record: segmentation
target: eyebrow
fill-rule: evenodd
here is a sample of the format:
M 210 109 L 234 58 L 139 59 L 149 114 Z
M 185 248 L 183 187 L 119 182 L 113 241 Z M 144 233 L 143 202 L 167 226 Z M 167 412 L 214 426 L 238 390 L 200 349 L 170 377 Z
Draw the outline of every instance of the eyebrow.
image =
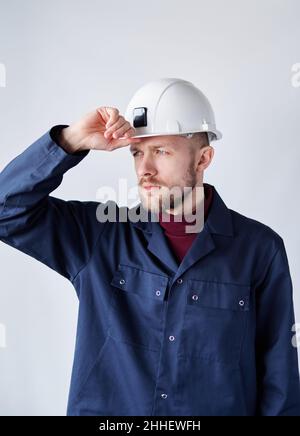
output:
M 169 145 L 165 145 L 161 144 L 162 145 L 156 145 L 148 146 L 152 149 L 155 149 L 165 147 L 170 147 Z M 141 150 L 138 146 L 134 145 L 132 146 L 130 146 L 130 151 L 131 153 L 136 151 L 140 151 Z

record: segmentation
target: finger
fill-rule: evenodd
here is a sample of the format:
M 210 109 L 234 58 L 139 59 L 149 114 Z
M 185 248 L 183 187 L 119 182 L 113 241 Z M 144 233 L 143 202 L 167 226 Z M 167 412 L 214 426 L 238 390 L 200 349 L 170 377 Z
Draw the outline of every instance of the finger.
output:
M 110 123 L 115 123 L 116 119 L 117 121 L 119 117 L 119 112 L 117 108 L 107 107 L 100 107 L 96 109 L 101 118 L 105 126 Z
M 104 136 L 108 136 L 112 134 L 118 129 L 123 126 L 126 122 L 123 117 L 119 117 L 119 119 L 112 125 L 108 128 L 106 128 L 106 135 Z
M 140 138 L 125 138 L 123 139 L 113 139 L 110 143 L 109 145 L 111 150 L 124 147 L 134 143 L 138 143 L 142 141 L 141 140 Z
M 111 126 L 117 121 L 118 121 L 119 117 L 119 111 L 117 108 L 107 107 L 105 109 L 108 115 L 108 120 L 106 124 L 106 128 L 110 127 Z
M 120 138 L 120 137 L 125 135 L 125 133 L 132 129 L 131 128 L 130 123 L 126 122 L 122 126 L 113 133 L 113 138 Z
M 105 109 L 101 107 L 96 109 L 97 112 L 100 117 L 101 121 L 104 126 L 106 125 L 106 116 L 107 116 L 104 110 Z
M 136 129 L 132 127 L 130 127 L 130 129 L 123 135 L 126 137 L 131 137 L 135 135 L 136 133 Z
M 109 120 L 111 115 L 113 115 L 113 113 L 112 109 L 114 109 L 115 108 L 110 108 L 102 106 L 102 107 L 97 108 L 97 111 L 104 123 L 106 126 L 106 124 Z

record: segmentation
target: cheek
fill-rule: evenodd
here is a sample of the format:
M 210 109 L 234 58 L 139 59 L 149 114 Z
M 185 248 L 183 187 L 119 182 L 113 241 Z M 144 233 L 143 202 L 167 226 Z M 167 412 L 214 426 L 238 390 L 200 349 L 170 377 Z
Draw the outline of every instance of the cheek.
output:
M 158 167 L 158 175 L 162 180 L 166 181 L 169 186 L 173 186 L 176 185 L 180 186 L 184 180 L 186 174 L 189 167 L 184 160 L 180 162 L 180 159 L 170 161 L 166 162 L 162 162 Z
M 157 163 L 157 169 L 160 174 L 165 174 L 171 177 L 176 177 L 179 173 L 184 172 L 182 162 L 178 159 L 162 159 L 161 161 Z

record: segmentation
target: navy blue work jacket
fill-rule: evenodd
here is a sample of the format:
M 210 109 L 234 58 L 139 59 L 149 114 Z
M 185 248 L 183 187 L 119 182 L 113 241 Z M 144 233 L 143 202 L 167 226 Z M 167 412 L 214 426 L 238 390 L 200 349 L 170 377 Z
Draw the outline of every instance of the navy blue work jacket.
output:
M 203 228 L 179 265 L 158 222 L 128 221 L 100 222 L 96 218 L 99 202 L 67 201 L 48 195 L 62 183 L 64 173 L 79 163 L 90 151 L 69 154 L 56 143 L 50 130 L 8 164 L 0 174 L 0 236 L 1 240 L 52 268 L 71 282 L 79 298 L 79 311 L 75 353 L 67 415 L 107 415 L 202 416 L 300 415 L 299 378 L 296 349 L 292 344 L 294 317 L 291 278 L 283 239 L 269 227 L 226 207 L 215 188 L 209 215 Z

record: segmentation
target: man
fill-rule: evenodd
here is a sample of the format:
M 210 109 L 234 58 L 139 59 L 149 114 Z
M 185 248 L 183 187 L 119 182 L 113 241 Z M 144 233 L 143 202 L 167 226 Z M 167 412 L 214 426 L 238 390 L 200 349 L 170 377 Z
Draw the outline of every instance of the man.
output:
M 297 351 L 291 342 L 291 330 L 294 323 L 292 288 L 288 262 L 282 238 L 267 226 L 227 208 L 213 185 L 203 184 L 203 173 L 212 161 L 213 151 L 210 142 L 222 136 L 216 128 L 212 108 L 204 95 L 190 83 L 179 79 L 162 79 L 148 83 L 136 93 L 129 104 L 124 119 L 116 108 L 100 107 L 70 126 L 55 126 L 11 162 L 0 175 L 0 234 L 1 240 L 44 263 L 71 281 L 79 298 L 79 313 L 75 355 L 68 407 L 68 415 L 216 415 L 268 416 L 300 415 L 300 401 Z M 49 195 L 61 183 L 64 173 L 76 165 L 92 150 L 111 151 L 130 144 L 137 175 L 141 204 L 132 210 L 136 213 L 146 211 L 146 219 L 120 220 L 120 207 L 116 221 L 99 219 L 109 209 L 110 203 L 64 201 Z M 203 215 L 203 226 L 196 232 L 187 231 L 191 213 L 195 220 Z M 195 195 L 197 188 L 204 190 L 204 202 Z M 187 216 L 182 206 L 189 204 Z M 179 188 L 169 195 L 173 187 Z

